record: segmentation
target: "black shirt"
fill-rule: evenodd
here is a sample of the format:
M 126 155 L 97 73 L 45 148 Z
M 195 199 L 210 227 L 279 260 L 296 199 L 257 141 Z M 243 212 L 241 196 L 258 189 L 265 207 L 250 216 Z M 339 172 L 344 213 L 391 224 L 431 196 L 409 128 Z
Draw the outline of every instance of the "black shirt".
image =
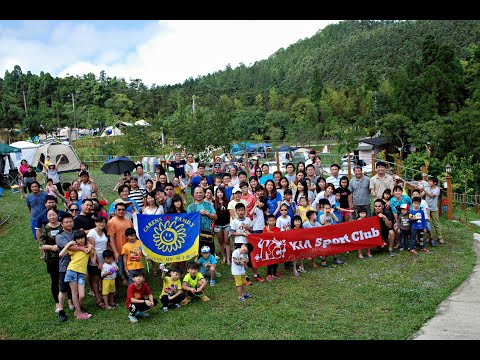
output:
M 95 228 L 95 222 L 93 219 L 93 215 L 89 215 L 89 216 L 79 214 L 74 220 L 74 230 L 76 230 L 83 229 L 86 233 L 91 229 Z

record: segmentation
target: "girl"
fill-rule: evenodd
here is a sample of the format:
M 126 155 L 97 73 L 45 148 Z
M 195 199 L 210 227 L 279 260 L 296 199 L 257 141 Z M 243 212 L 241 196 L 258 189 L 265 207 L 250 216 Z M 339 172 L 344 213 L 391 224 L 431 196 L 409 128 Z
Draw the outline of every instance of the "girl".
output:
M 325 191 L 319 193 L 316 197 L 314 202 L 316 205 L 317 211 L 321 211 L 320 210 L 319 200 L 323 199 L 327 199 L 333 208 L 334 206 L 335 208 L 335 201 L 336 203 L 334 192 L 336 187 L 332 184 L 330 182 L 327 186 Z
M 282 231 L 286 231 L 290 230 L 291 226 L 292 220 L 288 214 L 288 206 L 284 204 L 283 203 L 280 207 L 280 214 L 281 214 L 276 220 L 276 226 Z
M 53 180 L 50 178 L 48 178 L 45 190 L 49 196 L 50 194 L 56 198 L 57 196 L 55 192 L 57 189 L 56 185 L 53 184 Z
M 253 234 L 262 233 L 263 229 L 265 226 L 265 213 L 267 209 L 265 196 L 260 196 L 255 203 L 254 207 L 251 210 L 248 215 L 253 218 L 253 224 L 252 226 Z M 252 270 L 254 275 L 254 281 L 262 282 L 266 281 L 258 274 L 258 269 L 252 266 Z
M 253 195 L 255 195 L 255 188 L 256 188 L 258 184 L 258 180 L 257 176 L 251 176 L 249 180 L 249 188 L 248 192 Z M 260 171 L 261 173 L 261 170 Z
M 307 198 L 309 204 L 311 203 L 310 198 L 308 191 L 308 185 L 306 179 L 303 179 L 299 181 L 297 185 L 297 189 L 295 194 L 294 201 L 297 205 L 300 205 L 299 200 L 302 196 Z
M 108 221 L 108 214 L 103 207 L 103 206 L 98 200 L 94 199 L 92 199 L 94 205 L 93 206 L 94 217 L 102 217 L 106 220 L 104 221 Z
M 326 184 L 326 179 L 323 177 L 319 177 L 316 182 L 316 194 L 318 194 L 323 191 L 325 191 L 327 183 Z
M 304 196 L 302 196 L 298 199 L 299 203 L 297 207 L 296 214 L 297 215 L 301 217 L 302 222 L 304 222 L 308 221 L 308 219 L 306 215 L 308 211 L 315 211 L 313 207 L 309 205 L 308 199 Z
M 267 201 L 268 212 L 278 218 L 280 211 L 281 200 L 282 202 L 281 196 L 277 191 L 273 180 L 270 179 L 266 181 L 265 186 L 266 195 Z
M 304 162 L 299 162 L 297 165 L 297 173 L 300 172 L 302 172 L 305 178 L 306 175 L 305 164 Z
M 160 175 L 166 175 L 166 172 L 162 164 L 158 164 L 157 166 L 156 164 L 154 178 L 156 182 L 160 180 Z M 168 180 L 168 177 L 167 178 Z
M 384 203 L 384 207 L 390 209 L 391 189 L 385 189 L 382 195 L 382 200 Z
M 24 159 L 21 160 L 21 165 L 19 166 L 20 188 L 21 194 L 21 198 L 23 198 L 25 194 L 25 198 L 26 196 L 26 189 L 24 189 L 23 173 L 27 171 L 29 167 L 29 166 L 26 160 Z
M 56 244 L 55 236 L 62 230 L 62 226 L 58 219 L 58 211 L 55 209 L 49 209 L 47 215 L 48 223 L 41 229 L 40 238 L 40 251 L 45 255 L 44 259 L 46 264 L 47 271 L 51 278 L 51 293 L 55 303 L 55 312 L 59 312 L 61 308 L 59 305 L 58 294 L 59 296 L 59 264 L 58 247 Z
M 174 177 L 172 181 L 172 182 L 174 186 L 174 193 L 178 195 L 182 198 L 184 206 L 185 211 L 186 209 L 186 205 L 187 201 L 185 193 L 185 191 L 187 188 L 182 180 L 182 177 L 180 176 L 178 177 Z
M 357 220 L 363 219 L 367 217 L 367 212 L 364 210 L 359 210 L 358 215 L 359 216 Z M 372 258 L 371 252 L 370 248 L 367 248 L 366 251 L 366 255 L 368 258 Z M 358 249 L 358 258 L 360 259 L 364 259 L 362 252 L 362 249 Z
M 340 187 L 336 190 L 341 192 L 340 193 L 340 201 L 339 199 L 340 206 L 343 210 L 341 212 L 341 219 L 344 223 L 351 220 L 351 213 L 350 209 L 353 209 L 353 205 L 349 206 L 351 205 L 349 200 L 351 192 L 348 188 L 349 188 L 349 181 L 347 176 L 342 176 L 339 181 Z
M 229 236 L 230 226 L 230 214 L 228 208 L 228 202 L 224 189 L 220 187 L 216 188 L 215 196 L 214 207 L 217 214 L 217 218 L 214 223 L 214 231 L 217 237 L 220 248 L 220 252 L 222 257 L 222 264 L 227 263 L 227 265 L 230 265 L 230 241 Z
M 304 179 L 307 185 L 308 193 L 308 198 L 310 203 L 313 203 L 315 199 L 316 195 L 315 195 L 314 191 L 311 190 L 311 181 L 308 177 Z
M 279 192 L 282 198 L 283 200 L 284 198 L 284 190 L 291 187 L 290 186 L 288 179 L 284 176 L 280 178 L 279 183 L 279 187 L 277 191 Z
M 64 281 L 69 283 L 71 290 L 73 303 L 74 303 L 76 319 L 81 320 L 91 318 L 91 314 L 82 312 L 82 306 L 85 296 L 85 275 L 87 270 L 88 258 L 96 256 L 92 246 L 87 243 L 85 231 L 81 230 L 77 230 L 74 234 L 74 240 L 70 241 L 62 250 L 59 254 L 59 256 L 64 256 L 70 254 L 71 260 L 68 266 Z M 68 249 L 73 246 L 80 246 L 85 248 L 85 250 L 73 251 Z
M 170 208 L 168 209 L 168 213 L 171 214 L 187 213 L 186 212 L 186 210 L 184 208 L 184 204 L 182 198 L 176 194 L 172 197 L 172 202 Z
M 91 258 L 87 266 L 88 273 L 88 280 L 95 297 L 97 307 L 104 309 L 107 305 L 104 302 L 100 293 L 101 272 L 104 262 L 103 255 L 103 251 L 106 250 L 109 241 L 105 233 L 106 221 L 103 216 L 97 216 L 95 219 L 95 227 L 88 232 L 87 237 L 88 243 L 92 245 L 96 254 L 95 258 L 96 260 L 94 263 Z
M 291 185 L 292 190 L 296 192 L 297 190 L 298 185 L 299 181 L 303 179 L 305 176 L 303 172 L 297 172 L 296 175 L 295 179 Z
M 153 192 L 149 192 L 146 196 L 146 205 L 143 210 L 141 214 L 152 215 L 159 215 L 164 213 L 163 206 L 158 206 L 155 200 L 155 193 Z
M 58 173 L 59 165 L 61 161 L 65 154 L 61 154 L 63 155 L 60 155 L 56 164 L 49 163 L 48 168 L 43 162 L 39 160 L 39 164 L 43 166 L 46 174 L 46 178 L 48 179 L 49 178 L 53 180 L 53 184 L 57 186 L 59 192 L 63 195 L 63 190 L 61 186 L 59 174 Z
M 300 264 L 297 270 L 297 260 L 293 260 L 293 272 L 296 277 L 300 276 L 299 272 L 300 273 L 306 273 L 306 271 L 304 268 L 303 258 L 299 260 Z M 295 215 L 293 218 L 293 229 L 291 230 L 296 230 L 304 228 L 303 227 L 302 219 L 299 215 Z
M 237 167 L 235 166 L 231 166 L 233 167 L 230 167 L 229 171 L 231 178 L 231 182 L 232 186 L 235 186 L 239 184 L 239 179 L 237 175 Z

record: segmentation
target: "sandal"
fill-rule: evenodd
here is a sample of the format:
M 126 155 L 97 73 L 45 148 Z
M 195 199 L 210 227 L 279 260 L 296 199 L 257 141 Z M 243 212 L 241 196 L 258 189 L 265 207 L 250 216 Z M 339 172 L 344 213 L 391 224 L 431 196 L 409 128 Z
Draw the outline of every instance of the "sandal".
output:
M 152 269 L 152 274 L 153 276 L 157 276 L 158 274 L 157 270 L 156 269 Z
M 104 309 L 106 305 L 105 304 L 103 300 L 101 300 L 97 302 L 96 305 L 98 307 Z
M 439 243 L 441 244 L 445 244 L 445 241 L 443 239 L 439 239 L 438 242 Z

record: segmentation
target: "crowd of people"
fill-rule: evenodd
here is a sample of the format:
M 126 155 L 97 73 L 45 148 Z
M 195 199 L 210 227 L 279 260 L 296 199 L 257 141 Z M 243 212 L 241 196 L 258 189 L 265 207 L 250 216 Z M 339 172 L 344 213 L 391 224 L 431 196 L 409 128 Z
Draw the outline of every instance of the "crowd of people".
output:
M 228 164 L 216 157 L 210 174 L 206 175 L 206 165 L 196 162 L 193 153 L 170 154 L 165 165 L 157 165 L 153 176 L 145 172 L 142 164 L 137 164 L 135 177 L 127 170 L 114 187 L 119 197 L 109 204 L 83 163 L 77 179 L 71 183 L 61 183 L 58 174 L 58 164 L 43 164 L 47 172 L 45 190 L 40 184 L 32 167 L 22 161 L 22 177 L 33 237 L 39 244 L 40 255 L 51 278 L 51 292 L 60 321 L 67 321 L 64 305 L 66 297 L 76 319 L 87 319 L 92 316 L 83 306 L 87 283 L 98 307 L 110 311 L 118 306 L 120 286 L 126 286 L 125 304 L 131 323 L 149 315 L 147 311 L 161 302 L 163 311 L 184 306 L 194 299 L 210 300 L 206 293 L 207 285 L 216 286 L 220 274 L 217 269 L 218 261 L 231 267 L 239 301 L 243 302 L 252 297 L 246 288 L 254 282 L 275 281 L 283 276 L 278 271 L 279 264 L 267 266 L 264 279 L 261 269 L 253 268 L 249 254 L 255 249 L 247 240 L 249 234 L 286 231 L 337 224 L 373 216 L 380 218 L 383 245 L 376 250 L 395 257 L 395 251 L 407 251 L 414 255 L 444 242 L 438 218 L 438 179 L 434 177 L 419 182 L 411 197 L 405 191 L 403 178 L 386 174 L 386 164 L 380 160 L 375 164 L 376 174 L 370 178 L 364 174 L 360 166 L 355 166 L 353 178 L 339 175 L 340 166 L 331 164 L 327 172 L 313 149 L 307 162 L 287 163 L 285 174 L 277 170 L 271 173 L 268 164 L 261 165 L 255 156 L 247 165 L 240 160 L 230 159 Z M 186 263 L 157 264 L 143 255 L 141 242 L 133 229 L 132 217 L 134 213 L 148 215 L 190 213 L 199 212 L 201 216 L 198 256 Z M 309 265 L 313 268 L 329 266 L 326 257 L 301 259 L 283 264 L 284 269 L 297 277 L 306 272 Z M 144 265 L 147 261 L 154 277 L 161 273 L 162 292 L 156 300 L 145 280 Z M 331 267 L 345 263 L 335 254 Z M 187 191 L 192 194 L 192 202 L 187 204 Z M 372 257 L 372 249 L 366 249 L 366 258 Z M 358 249 L 358 259 L 364 259 L 363 252 Z M 64 205 L 63 211 L 58 208 L 59 199 Z

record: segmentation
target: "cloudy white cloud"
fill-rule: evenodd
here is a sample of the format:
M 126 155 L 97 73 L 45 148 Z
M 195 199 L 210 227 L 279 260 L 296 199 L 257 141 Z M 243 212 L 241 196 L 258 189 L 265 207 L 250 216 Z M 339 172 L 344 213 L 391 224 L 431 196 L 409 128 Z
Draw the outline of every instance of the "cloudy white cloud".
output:
M 24 72 L 38 73 L 42 71 L 49 72 L 54 76 L 81 75 L 92 72 L 98 76 L 101 70 L 105 70 L 108 76 L 124 77 L 127 81 L 138 78 L 148 85 L 155 84 L 159 85 L 181 83 L 190 77 L 196 77 L 224 69 L 228 63 L 234 68 L 242 63 L 248 66 L 271 55 L 280 48 L 285 48 L 301 39 L 313 36 L 318 31 L 327 25 L 339 21 L 325 20 L 275 20 L 249 21 L 163 20 L 161 21 L 103 21 L 99 22 L 85 21 L 27 21 L 14 25 L 4 21 L 0 22 L 0 75 L 6 70 L 11 71 L 16 64 L 20 65 Z

